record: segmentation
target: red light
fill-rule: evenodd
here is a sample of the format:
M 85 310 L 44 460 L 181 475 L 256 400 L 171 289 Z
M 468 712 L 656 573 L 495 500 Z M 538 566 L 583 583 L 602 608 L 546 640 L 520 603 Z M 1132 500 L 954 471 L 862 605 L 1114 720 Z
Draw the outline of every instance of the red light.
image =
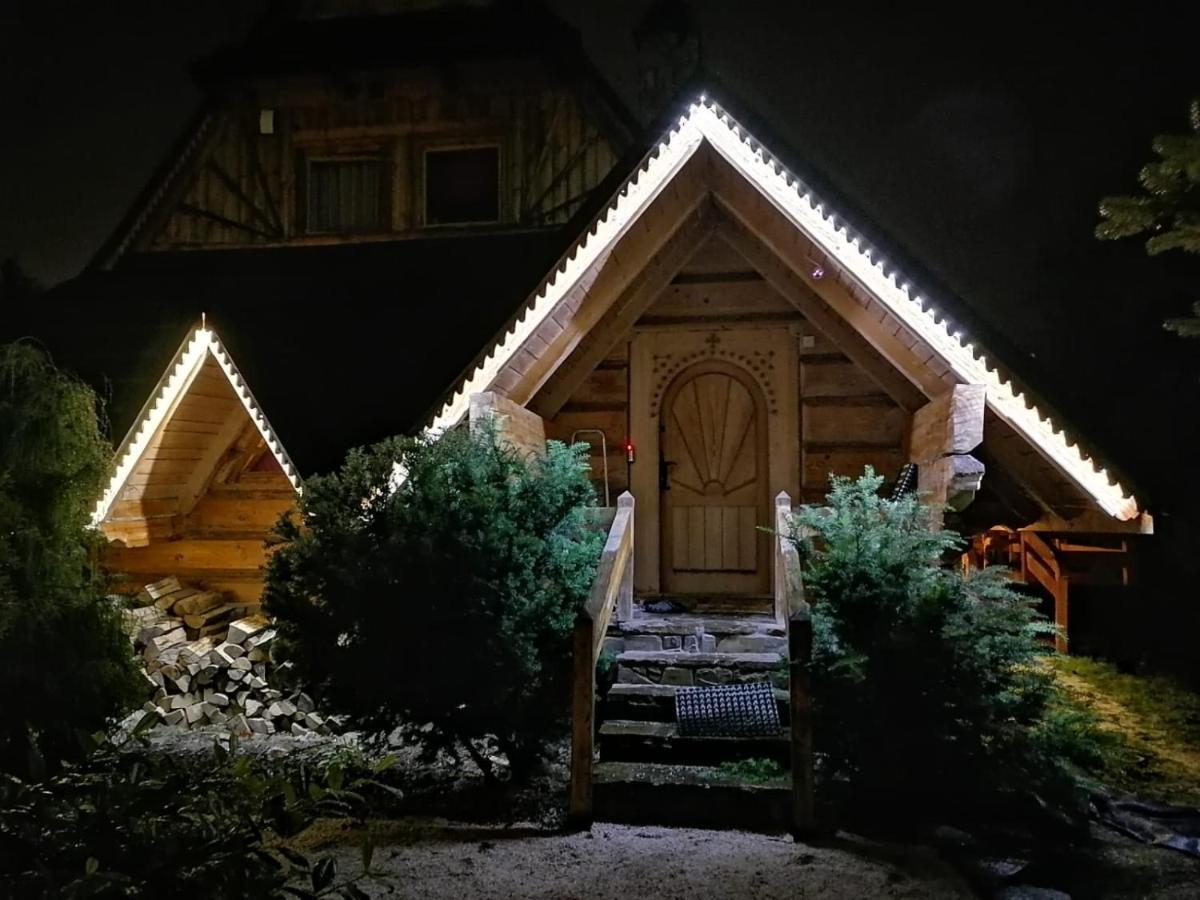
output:
M 627 440 L 624 446 L 627 462 L 631 464 L 635 462 L 635 448 L 633 443 L 631 440 Z

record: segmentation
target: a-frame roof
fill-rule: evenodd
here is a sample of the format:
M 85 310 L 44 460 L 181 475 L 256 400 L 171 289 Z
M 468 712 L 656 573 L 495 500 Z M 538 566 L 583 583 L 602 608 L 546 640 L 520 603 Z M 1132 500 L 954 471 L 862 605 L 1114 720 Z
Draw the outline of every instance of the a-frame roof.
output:
M 195 498 L 180 495 L 187 489 L 194 495 L 205 482 L 220 458 L 250 423 L 294 489 L 301 489 L 298 473 L 238 368 L 216 334 L 204 323 L 185 338 L 117 451 L 114 471 L 93 513 L 92 525 L 98 526 L 107 519 L 125 490 L 138 476 L 142 486 L 153 484 L 160 495 L 152 499 L 186 502 Z
M 1073 516 L 1092 508 L 1122 523 L 1139 518 L 1137 499 L 1071 437 L 1048 411 L 1035 403 L 998 363 L 929 304 L 916 286 L 883 259 L 721 107 L 701 95 L 657 142 L 505 329 L 454 388 L 431 422 L 432 429 L 451 428 L 465 416 L 471 393 L 497 389 L 519 402 L 529 403 L 588 341 L 588 332 L 622 303 L 634 309 L 637 284 L 670 267 L 672 243 L 718 219 L 717 225 L 781 293 L 791 298 L 818 327 L 853 332 L 907 381 L 910 407 L 959 383 L 986 385 L 990 452 L 1008 468 L 1035 472 L 1044 483 L 1056 482 L 1060 490 L 1032 490 L 1049 513 L 1066 508 Z

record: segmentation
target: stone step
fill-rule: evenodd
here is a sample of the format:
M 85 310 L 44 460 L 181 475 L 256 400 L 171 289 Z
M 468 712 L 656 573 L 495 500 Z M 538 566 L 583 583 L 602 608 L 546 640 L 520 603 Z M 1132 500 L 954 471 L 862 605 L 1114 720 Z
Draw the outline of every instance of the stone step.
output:
M 772 617 L 748 616 L 744 617 L 722 616 L 703 616 L 688 614 L 667 614 L 656 616 L 647 615 L 622 622 L 615 622 L 609 626 L 609 634 L 614 636 L 631 635 L 693 635 L 699 629 L 706 633 L 718 636 L 761 634 L 783 636 L 786 630 Z
M 774 831 L 787 828 L 791 797 L 791 779 L 787 774 L 763 783 L 750 782 L 716 767 L 709 767 L 611 761 L 597 763 L 594 772 L 594 809 L 597 820 L 637 824 L 685 825 L 720 828 L 739 827 Z
M 779 653 L 765 652 L 721 653 L 716 652 L 640 651 L 626 650 L 617 655 L 617 682 L 629 684 L 706 685 L 769 681 L 777 687 L 787 687 L 787 673 L 784 658 Z
M 625 631 L 619 635 L 614 635 L 611 628 L 603 647 L 614 654 L 626 651 L 643 652 L 665 651 L 734 653 L 763 652 L 785 653 L 787 649 L 787 640 L 786 636 L 764 633 L 747 633 L 715 634 L 706 632 L 647 634 Z
M 609 720 L 602 724 L 599 731 L 600 756 L 602 760 L 672 763 L 681 764 L 714 764 L 732 760 L 771 759 L 783 766 L 788 763 L 790 732 L 783 728 L 777 735 L 766 737 L 724 737 L 679 735 L 677 723 L 624 720 Z
M 673 722 L 675 718 L 675 703 L 676 685 L 616 683 L 609 688 L 605 698 L 604 707 L 605 716 L 614 719 Z M 788 713 L 788 692 L 777 688 L 774 692 L 779 708 L 781 720 L 786 724 Z

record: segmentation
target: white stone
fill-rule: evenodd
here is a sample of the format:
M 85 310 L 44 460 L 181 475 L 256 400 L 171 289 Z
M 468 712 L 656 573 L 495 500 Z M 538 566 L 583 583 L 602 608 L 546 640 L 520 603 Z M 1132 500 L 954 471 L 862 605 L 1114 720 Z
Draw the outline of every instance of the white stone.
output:
M 244 710 L 247 716 L 252 717 L 256 715 L 263 709 L 263 705 L 260 701 L 253 699 L 248 699 L 244 701 Z
M 167 725 L 177 725 L 183 723 L 185 719 L 185 711 L 182 709 L 174 709 L 166 713 L 164 720 Z
M 293 722 L 290 729 L 292 734 L 296 736 L 304 736 L 311 733 L 309 729 L 297 722 Z
M 275 727 L 270 721 L 264 718 L 250 718 L 249 723 L 251 731 L 257 734 L 269 735 L 275 733 Z
M 228 657 L 231 661 L 246 654 L 246 649 L 237 644 L 226 641 L 217 648 L 223 655 Z
M 200 703 L 195 703 L 183 709 L 188 725 L 194 724 L 204 716 L 204 704 Z
M 311 697 L 305 693 L 301 692 L 294 699 L 295 704 L 297 709 L 305 713 L 312 713 L 315 709 L 315 704 Z
M 232 664 L 232 669 L 239 670 L 243 672 L 249 672 L 252 668 L 252 663 L 248 658 L 243 657 L 235 659 Z
M 228 696 L 223 693 L 215 692 L 208 698 L 208 701 L 215 706 L 221 708 L 229 706 L 230 702 Z
M 251 728 L 247 719 L 244 715 L 231 716 L 226 722 L 226 726 L 231 733 L 243 737 L 248 736 L 251 732 Z

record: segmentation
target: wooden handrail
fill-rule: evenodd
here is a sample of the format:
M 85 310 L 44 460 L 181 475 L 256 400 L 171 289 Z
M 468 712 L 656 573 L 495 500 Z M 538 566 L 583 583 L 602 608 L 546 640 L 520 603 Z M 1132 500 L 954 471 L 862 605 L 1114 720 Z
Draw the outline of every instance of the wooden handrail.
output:
M 791 824 L 794 835 L 801 836 L 812 832 L 815 826 L 814 789 L 814 768 L 812 734 L 812 702 L 810 672 L 813 638 L 811 609 L 805 598 L 799 554 L 793 540 L 793 516 L 790 496 L 784 491 L 775 498 L 775 612 L 777 620 L 786 628 L 788 637 L 789 705 L 791 743 L 790 758 L 792 782 Z
M 615 611 L 619 622 L 632 618 L 635 501 L 627 490 L 620 496 L 588 598 L 576 618 L 573 639 L 573 679 L 571 768 L 569 794 L 569 814 L 577 822 L 591 821 L 593 812 L 593 772 L 595 729 L 594 715 L 596 682 L 596 666 L 609 623 Z

